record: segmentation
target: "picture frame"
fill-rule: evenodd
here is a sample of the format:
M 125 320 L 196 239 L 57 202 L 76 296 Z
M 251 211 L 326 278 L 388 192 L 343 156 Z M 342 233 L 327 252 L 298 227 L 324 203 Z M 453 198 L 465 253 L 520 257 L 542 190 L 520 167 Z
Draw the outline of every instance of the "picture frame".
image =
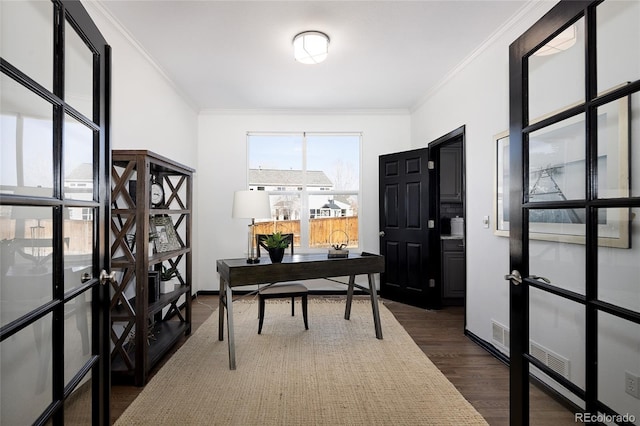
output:
M 551 201 L 579 199 L 584 197 L 584 171 L 586 166 L 584 152 L 579 142 L 584 139 L 584 114 L 580 114 L 530 134 L 529 139 L 529 201 Z M 602 106 L 598 113 L 598 194 L 600 198 L 616 198 L 629 196 L 629 124 L 628 119 L 630 100 L 628 96 Z M 556 210 L 530 210 L 529 239 L 579 244 L 585 244 L 585 212 L 581 209 L 560 209 Z M 494 135 L 495 157 L 494 198 L 494 235 L 509 237 L 509 135 L 507 131 Z M 599 210 L 598 246 L 618 248 L 630 248 L 630 212 L 628 208 L 612 208 Z
M 155 245 L 157 254 L 175 250 L 179 250 L 181 247 L 180 241 L 178 239 L 172 220 L 170 216 L 151 216 L 150 221 L 151 232 L 155 233 Z

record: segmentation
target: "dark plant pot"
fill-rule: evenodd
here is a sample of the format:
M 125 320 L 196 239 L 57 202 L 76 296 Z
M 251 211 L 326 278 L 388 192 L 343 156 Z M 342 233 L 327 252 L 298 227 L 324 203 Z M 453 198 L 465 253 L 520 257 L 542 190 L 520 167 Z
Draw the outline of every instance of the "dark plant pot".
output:
M 284 255 L 285 249 L 283 248 L 269 248 L 268 250 L 269 256 L 271 260 L 272 263 L 281 263 Z

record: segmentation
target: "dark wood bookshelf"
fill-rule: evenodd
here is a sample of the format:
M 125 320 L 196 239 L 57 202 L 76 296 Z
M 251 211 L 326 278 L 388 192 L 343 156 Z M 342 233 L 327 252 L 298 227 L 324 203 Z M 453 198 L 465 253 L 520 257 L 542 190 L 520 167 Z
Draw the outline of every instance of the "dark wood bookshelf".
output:
M 192 257 L 191 241 L 192 223 L 192 178 L 195 170 L 147 150 L 113 150 L 112 155 L 112 202 L 111 217 L 112 259 L 111 266 L 118 276 L 118 283 L 112 286 L 111 316 L 112 358 L 112 379 L 116 381 L 128 380 L 139 386 L 146 385 L 149 371 L 182 336 L 191 333 Z M 151 286 L 161 286 L 160 282 L 154 282 L 154 272 L 161 272 L 163 268 L 175 268 L 180 272 L 179 285 L 172 291 L 155 296 Z M 164 195 L 153 204 L 151 193 L 153 185 L 159 185 Z M 162 229 L 153 227 L 153 222 L 170 218 L 169 225 Z

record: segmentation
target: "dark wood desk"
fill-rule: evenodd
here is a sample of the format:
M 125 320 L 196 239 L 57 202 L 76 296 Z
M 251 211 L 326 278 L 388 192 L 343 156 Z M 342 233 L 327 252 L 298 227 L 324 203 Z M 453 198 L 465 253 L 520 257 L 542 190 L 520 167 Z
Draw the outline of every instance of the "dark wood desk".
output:
M 232 371 L 236 368 L 232 305 L 232 287 L 290 281 L 327 278 L 345 276 L 349 276 L 345 313 L 345 319 L 349 320 L 354 287 L 364 290 L 370 294 L 376 337 L 382 340 L 382 333 L 374 278 L 374 274 L 384 272 L 384 259 L 381 255 L 366 253 L 361 254 L 350 254 L 348 258 L 328 258 L 326 254 L 299 254 L 291 256 L 285 256 L 282 263 L 272 264 L 268 258 L 261 258 L 261 262 L 256 264 L 247 264 L 245 259 L 225 259 L 217 260 L 217 270 L 220 275 L 219 308 L 219 341 L 224 340 L 224 312 L 226 307 L 229 356 L 229 366 Z M 368 275 L 368 289 L 355 284 L 355 275 Z

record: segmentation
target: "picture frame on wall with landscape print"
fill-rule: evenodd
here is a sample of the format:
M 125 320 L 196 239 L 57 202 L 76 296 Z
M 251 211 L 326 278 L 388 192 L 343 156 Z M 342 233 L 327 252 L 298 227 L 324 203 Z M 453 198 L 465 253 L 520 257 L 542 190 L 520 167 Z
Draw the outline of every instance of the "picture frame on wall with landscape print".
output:
M 560 202 L 584 199 L 586 193 L 585 114 L 581 113 L 532 132 L 528 136 L 528 189 L 527 198 L 529 203 Z M 629 126 L 628 122 L 629 97 L 598 107 L 597 198 L 622 198 L 629 196 Z M 579 244 L 585 244 L 586 226 L 586 212 L 584 208 L 529 208 L 529 239 Z M 495 219 L 494 234 L 500 236 L 509 236 L 509 181 L 511 177 L 509 162 L 509 136 L 506 131 L 494 136 L 494 144 L 496 152 L 494 190 L 494 215 Z M 598 245 L 607 247 L 630 248 L 630 212 L 628 208 L 598 209 Z

